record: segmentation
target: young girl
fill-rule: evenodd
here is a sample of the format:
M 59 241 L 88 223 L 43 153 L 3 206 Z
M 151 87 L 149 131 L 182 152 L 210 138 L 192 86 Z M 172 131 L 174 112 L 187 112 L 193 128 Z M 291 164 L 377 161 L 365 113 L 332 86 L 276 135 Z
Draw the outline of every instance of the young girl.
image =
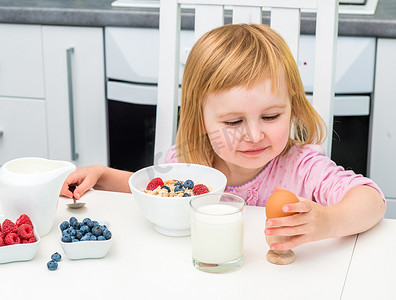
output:
M 209 32 L 199 39 L 191 51 L 185 67 L 182 85 L 182 103 L 180 113 L 180 122 L 175 145 L 167 154 L 167 162 L 186 162 L 207 165 L 222 171 L 228 179 L 226 191 L 242 196 L 248 205 L 265 206 L 266 200 L 274 190 L 280 188 L 289 190 L 299 196 L 300 202 L 283 206 L 284 211 L 299 213 L 292 216 L 267 220 L 265 234 L 292 236 L 290 241 L 270 245 L 273 250 L 290 249 L 307 242 L 328 238 L 346 236 L 367 230 L 381 220 L 385 211 L 384 197 L 377 185 L 369 179 L 338 166 L 325 155 L 321 146 L 326 134 L 324 122 L 306 99 L 305 94 L 296 63 L 284 40 L 267 26 L 239 24 L 222 26 Z M 61 192 L 63 196 L 79 198 L 90 188 L 123 192 L 129 192 L 128 179 L 132 173 L 101 166 L 91 166 L 78 169 L 67 178 Z M 74 194 L 68 190 L 68 185 L 77 185 Z

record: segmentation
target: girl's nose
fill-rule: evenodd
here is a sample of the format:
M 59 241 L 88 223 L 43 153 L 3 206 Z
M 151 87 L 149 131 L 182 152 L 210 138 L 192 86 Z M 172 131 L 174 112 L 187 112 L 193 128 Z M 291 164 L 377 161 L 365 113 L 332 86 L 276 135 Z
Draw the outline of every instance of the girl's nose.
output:
M 253 143 L 261 141 L 264 137 L 264 133 L 261 127 L 261 126 L 254 124 L 255 125 L 249 124 L 247 124 L 245 129 L 244 138 L 243 136 L 244 141 L 250 142 L 254 142 Z

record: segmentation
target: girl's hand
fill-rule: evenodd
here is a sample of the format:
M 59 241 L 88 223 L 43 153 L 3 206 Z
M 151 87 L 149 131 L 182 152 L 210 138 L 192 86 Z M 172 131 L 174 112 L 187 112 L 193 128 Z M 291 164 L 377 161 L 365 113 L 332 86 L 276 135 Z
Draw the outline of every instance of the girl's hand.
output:
M 274 243 L 270 245 L 270 250 L 288 250 L 308 242 L 324 239 L 330 237 L 330 223 L 327 208 L 315 202 L 311 201 L 298 196 L 300 202 L 286 205 L 283 206 L 283 211 L 288 212 L 297 212 L 297 214 L 290 216 L 270 219 L 266 221 L 265 235 L 278 235 L 292 237 L 289 241 L 278 243 Z
M 60 195 L 70 198 L 74 197 L 77 201 L 85 192 L 95 186 L 104 171 L 102 166 L 96 165 L 98 166 L 91 166 L 79 168 L 73 172 L 68 176 L 63 184 Z M 69 186 L 76 186 L 74 192 L 69 191 Z

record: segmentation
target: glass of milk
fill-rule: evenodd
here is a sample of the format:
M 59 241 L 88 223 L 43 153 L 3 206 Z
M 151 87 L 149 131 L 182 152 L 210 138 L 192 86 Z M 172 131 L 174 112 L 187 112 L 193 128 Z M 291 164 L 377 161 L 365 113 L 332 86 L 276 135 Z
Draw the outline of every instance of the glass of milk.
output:
M 191 212 L 192 259 L 195 267 L 203 271 L 215 273 L 219 273 L 233 270 L 242 266 L 243 258 L 244 215 L 245 202 L 241 197 L 231 194 L 223 193 L 221 194 L 205 194 L 192 199 L 190 202 Z

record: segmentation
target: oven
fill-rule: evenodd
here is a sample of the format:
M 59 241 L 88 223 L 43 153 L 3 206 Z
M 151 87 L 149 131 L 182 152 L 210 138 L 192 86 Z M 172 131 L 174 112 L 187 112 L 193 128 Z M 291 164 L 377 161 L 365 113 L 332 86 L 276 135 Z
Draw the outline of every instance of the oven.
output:
M 141 28 L 129 28 L 107 27 L 105 31 L 107 88 L 110 167 L 133 171 L 153 164 L 156 108 L 159 37 L 159 29 Z M 359 37 L 339 37 L 337 48 L 336 74 L 334 114 L 334 123 L 332 153 L 331 157 L 338 164 L 347 169 L 352 169 L 357 173 L 367 175 L 367 164 L 370 123 L 370 103 L 373 90 L 375 51 L 375 38 Z M 300 50 L 298 64 L 308 99 L 312 93 L 314 52 L 314 37 L 302 35 L 300 39 Z M 181 32 L 180 67 L 180 83 L 185 62 L 189 52 L 194 43 L 194 35 L 192 31 L 185 30 Z

